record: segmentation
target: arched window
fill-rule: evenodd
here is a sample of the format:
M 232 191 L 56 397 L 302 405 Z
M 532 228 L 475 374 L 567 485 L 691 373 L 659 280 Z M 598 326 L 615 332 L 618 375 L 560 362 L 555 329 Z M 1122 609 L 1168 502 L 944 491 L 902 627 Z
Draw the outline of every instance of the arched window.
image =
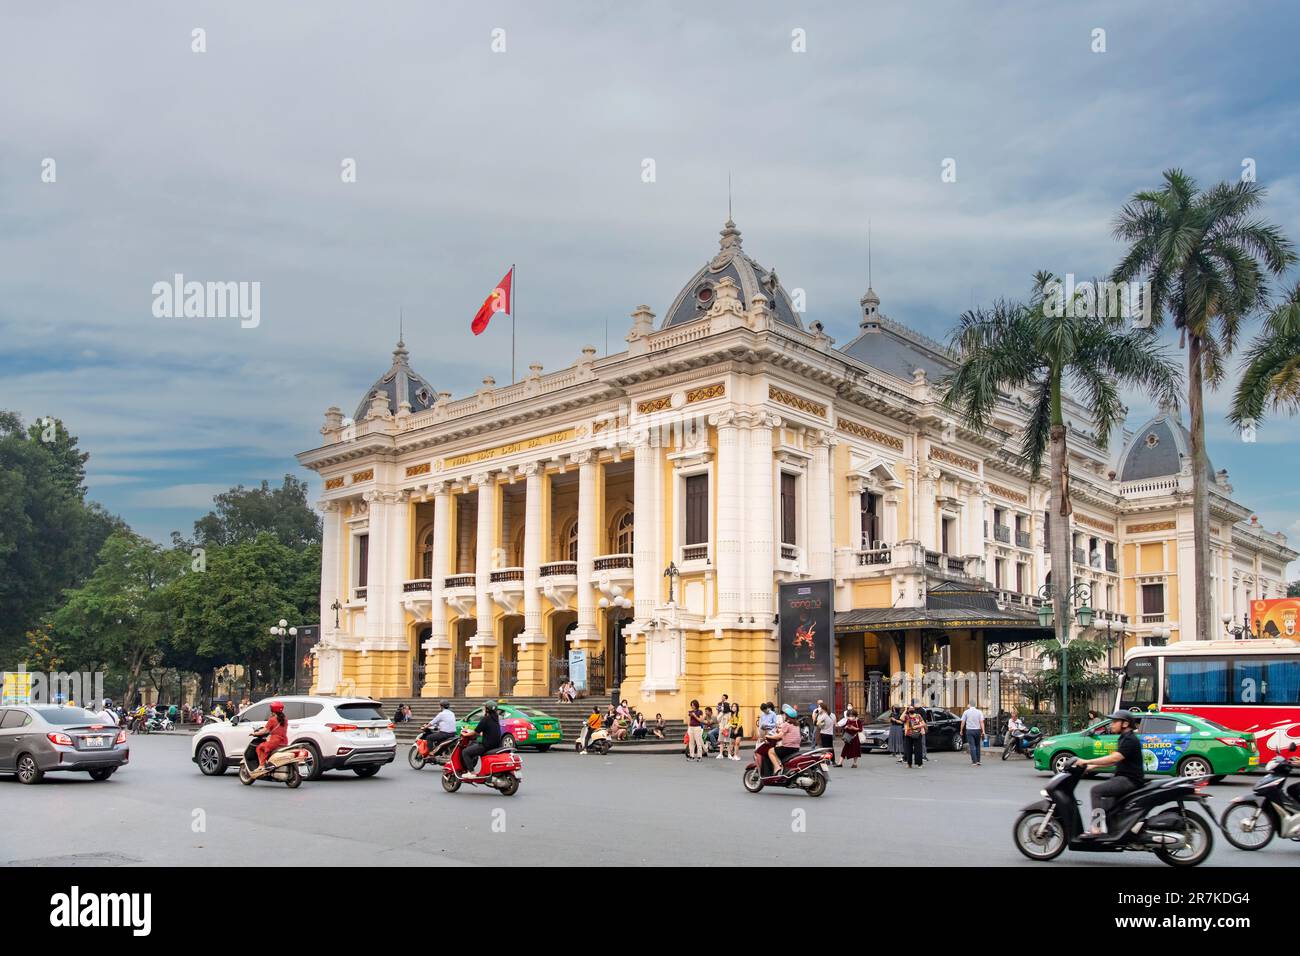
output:
M 433 543 L 434 539 L 433 530 L 429 529 L 421 540 L 420 549 L 420 568 L 419 577 L 423 579 L 431 579 L 433 567 Z
M 566 560 L 576 562 L 578 554 L 578 521 L 575 519 L 568 524 L 564 539 Z
M 618 518 L 614 524 L 611 537 L 612 553 L 619 554 L 629 554 L 633 553 L 634 529 L 634 513 L 627 509 Z

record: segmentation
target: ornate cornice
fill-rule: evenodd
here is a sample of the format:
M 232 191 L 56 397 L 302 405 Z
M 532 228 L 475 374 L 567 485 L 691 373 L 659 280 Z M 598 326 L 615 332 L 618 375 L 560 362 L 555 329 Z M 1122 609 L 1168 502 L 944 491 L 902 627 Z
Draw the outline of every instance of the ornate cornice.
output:
M 870 427 L 844 418 L 838 418 L 836 424 L 838 430 L 892 449 L 899 452 L 903 451 L 905 444 L 903 439 L 893 436 Z
M 803 397 L 774 385 L 769 385 L 768 394 L 769 399 L 797 410 L 823 418 L 827 417 L 828 409 L 826 405 Z

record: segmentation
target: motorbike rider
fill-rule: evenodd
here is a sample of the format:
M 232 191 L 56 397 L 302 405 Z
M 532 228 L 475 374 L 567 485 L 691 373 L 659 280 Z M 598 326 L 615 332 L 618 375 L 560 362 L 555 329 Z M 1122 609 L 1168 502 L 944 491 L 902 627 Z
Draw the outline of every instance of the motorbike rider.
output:
M 440 700 L 440 710 L 422 731 L 421 738 L 425 740 L 430 751 L 434 750 L 441 742 L 456 737 L 456 722 L 454 713 L 451 709 L 449 701 Z
M 264 767 L 270 755 L 278 749 L 287 746 L 287 720 L 284 713 L 284 704 L 279 701 L 273 701 L 270 705 L 270 716 L 266 725 L 258 734 L 266 734 L 265 740 L 257 745 L 256 750 L 258 761 L 258 771 Z
M 1086 770 L 1114 766 L 1115 771 L 1111 779 L 1093 788 L 1091 798 L 1096 822 L 1098 810 L 1104 811 L 1108 820 L 1109 812 L 1124 796 L 1142 786 L 1144 781 L 1142 748 L 1135 732 L 1137 722 L 1131 712 L 1117 709 L 1110 717 L 1109 732 L 1119 735 L 1116 750 L 1101 757 L 1078 761 Z M 1104 832 L 1098 823 L 1094 822 L 1090 835 L 1096 836 Z
M 484 705 L 484 713 L 474 731 L 476 738 L 475 742 L 465 747 L 462 753 L 462 761 L 466 774 L 473 773 L 476 768 L 479 756 L 500 747 L 502 738 L 496 701 L 487 701 Z
M 800 752 L 801 734 L 798 711 L 792 706 L 787 704 L 781 708 L 784 719 L 774 730 L 767 735 L 767 739 L 774 743 L 768 755 L 772 761 L 774 774 L 780 774 L 784 771 L 783 760 Z

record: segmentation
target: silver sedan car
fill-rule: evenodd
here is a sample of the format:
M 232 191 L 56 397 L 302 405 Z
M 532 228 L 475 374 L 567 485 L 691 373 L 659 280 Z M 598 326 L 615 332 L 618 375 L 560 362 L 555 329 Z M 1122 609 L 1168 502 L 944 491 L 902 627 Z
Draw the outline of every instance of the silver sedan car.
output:
M 129 748 L 125 731 L 103 722 L 98 715 L 79 707 L 47 704 L 0 707 L 0 773 L 14 773 L 23 784 L 37 784 L 47 772 L 87 772 L 94 781 L 106 780 L 121 766 L 129 762 Z

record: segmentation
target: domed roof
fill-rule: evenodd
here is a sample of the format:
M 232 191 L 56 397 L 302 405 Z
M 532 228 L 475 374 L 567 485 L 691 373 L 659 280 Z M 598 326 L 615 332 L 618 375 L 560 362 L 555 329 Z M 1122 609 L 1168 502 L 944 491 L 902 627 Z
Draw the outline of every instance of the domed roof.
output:
M 748 310 L 754 295 L 761 294 L 766 297 L 776 321 L 800 329 L 804 328 L 788 294 L 780 284 L 774 270 L 765 269 L 746 254 L 742 247 L 741 232 L 729 217 L 720 233 L 720 248 L 718 254 L 701 268 L 679 293 L 665 315 L 660 328 L 683 324 L 702 317 L 714 302 L 716 286 L 725 277 L 730 277 L 738 288 L 742 306 Z
M 1163 407 L 1157 415 L 1140 428 L 1121 454 L 1117 475 L 1119 481 L 1125 482 L 1177 475 L 1181 472 L 1184 459 L 1190 461 L 1192 452 L 1190 431 L 1182 424 L 1179 414 L 1170 407 Z M 1207 459 L 1207 469 L 1210 479 L 1214 480 L 1214 467 Z
M 411 412 L 423 411 L 433 406 L 438 394 L 427 380 L 412 370 L 408 363 L 409 352 L 400 338 L 393 352 L 393 363 L 389 370 L 375 382 L 362 399 L 353 417 L 358 422 L 367 416 L 372 397 L 379 391 L 387 395 L 389 412 L 396 415 L 404 402 L 408 403 Z

